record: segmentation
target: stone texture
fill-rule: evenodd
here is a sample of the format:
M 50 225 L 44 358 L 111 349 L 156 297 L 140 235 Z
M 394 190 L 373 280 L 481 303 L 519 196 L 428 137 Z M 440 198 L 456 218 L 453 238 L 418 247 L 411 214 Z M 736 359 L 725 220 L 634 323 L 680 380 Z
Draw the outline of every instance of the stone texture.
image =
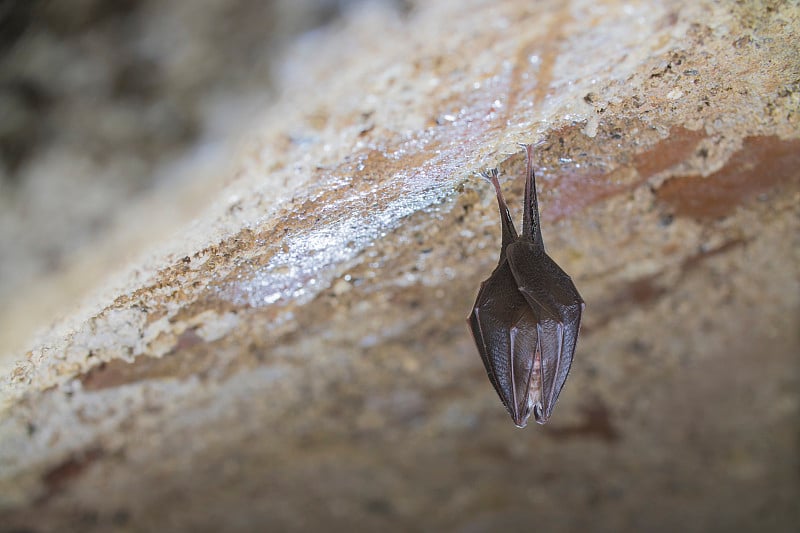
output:
M 366 4 L 332 27 L 307 35 L 287 52 L 276 98 L 216 200 L 208 200 L 195 221 L 168 234 L 142 219 L 137 231 L 154 236 L 144 256 L 96 288 L 81 305 L 30 342 L 30 351 L 5 356 L 0 433 L 0 527 L 38 531 L 323 529 L 622 531 L 787 531 L 798 523 L 798 385 L 800 138 L 800 62 L 797 54 L 800 8 L 793 2 L 716 3 L 698 2 L 440 2 L 420 4 L 404 15 L 387 6 Z M 517 144 L 535 142 L 544 238 L 550 254 L 571 274 L 588 305 L 572 373 L 548 426 L 514 429 L 486 377 L 464 322 L 479 284 L 492 271 L 500 244 L 494 192 L 474 173 L 498 165 L 513 210 L 521 204 L 523 158 Z

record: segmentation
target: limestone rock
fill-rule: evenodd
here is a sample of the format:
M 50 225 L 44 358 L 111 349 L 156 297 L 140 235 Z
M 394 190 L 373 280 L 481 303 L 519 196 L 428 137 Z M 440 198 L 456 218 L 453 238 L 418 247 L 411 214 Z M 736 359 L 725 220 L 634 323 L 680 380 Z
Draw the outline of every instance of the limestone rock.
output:
M 208 200 L 193 223 L 173 230 L 111 285 L 102 283 L 84 305 L 29 342 L 30 350 L 3 358 L 0 423 L 0 523 L 9 530 L 354 530 L 561 531 L 787 530 L 798 522 L 798 385 L 800 138 L 800 10 L 794 2 L 546 2 L 421 2 L 404 15 L 389 7 L 363 6 L 335 25 L 306 36 L 286 53 L 278 98 L 259 120 L 260 126 L 215 200 Z M 493 191 L 475 172 L 498 165 L 511 207 L 521 205 L 523 158 L 517 143 L 537 143 L 539 198 L 547 251 L 572 277 L 588 305 L 571 375 L 548 426 L 514 429 L 489 383 L 464 322 L 479 284 L 493 269 L 500 241 Z M 144 236 L 160 233 L 142 219 Z

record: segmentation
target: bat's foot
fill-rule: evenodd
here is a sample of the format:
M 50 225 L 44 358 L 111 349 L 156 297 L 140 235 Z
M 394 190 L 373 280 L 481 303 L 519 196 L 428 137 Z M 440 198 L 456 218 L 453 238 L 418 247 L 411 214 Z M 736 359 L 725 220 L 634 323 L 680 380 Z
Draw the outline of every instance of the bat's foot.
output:
M 498 175 L 498 170 L 495 168 L 480 172 L 479 175 L 484 179 L 492 183 L 497 179 Z

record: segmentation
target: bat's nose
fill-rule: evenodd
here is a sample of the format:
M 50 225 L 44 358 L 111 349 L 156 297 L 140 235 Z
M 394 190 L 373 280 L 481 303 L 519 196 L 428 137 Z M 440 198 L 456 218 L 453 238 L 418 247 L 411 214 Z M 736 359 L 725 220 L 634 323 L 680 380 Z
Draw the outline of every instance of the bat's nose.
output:
M 534 418 L 538 424 L 545 424 L 549 420 L 549 416 L 545 412 L 542 407 L 540 403 L 535 403 L 533 410 Z

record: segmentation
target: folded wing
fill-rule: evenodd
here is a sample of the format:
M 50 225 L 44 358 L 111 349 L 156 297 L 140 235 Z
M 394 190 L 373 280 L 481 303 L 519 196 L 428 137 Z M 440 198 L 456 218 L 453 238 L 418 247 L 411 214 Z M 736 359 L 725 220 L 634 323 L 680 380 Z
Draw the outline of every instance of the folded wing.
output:
M 531 240 L 522 238 L 506 247 L 506 257 L 513 277 L 519 291 L 528 305 L 537 325 L 539 350 L 534 358 L 540 363 L 536 369 L 537 375 L 533 381 L 541 384 L 540 398 L 534 407 L 535 420 L 542 424 L 548 421 L 566 380 L 572 363 L 584 304 L 570 277 Z

